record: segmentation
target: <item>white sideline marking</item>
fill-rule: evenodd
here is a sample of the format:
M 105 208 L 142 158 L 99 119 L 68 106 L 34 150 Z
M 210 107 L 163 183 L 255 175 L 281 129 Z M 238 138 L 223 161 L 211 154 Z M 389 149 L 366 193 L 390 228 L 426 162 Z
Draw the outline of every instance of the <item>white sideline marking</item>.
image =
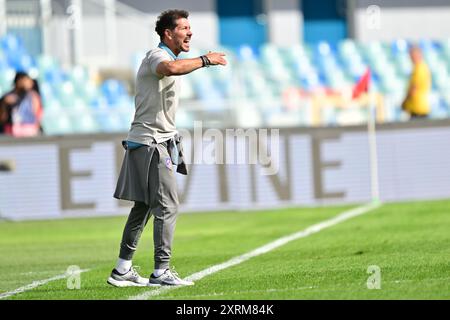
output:
M 68 277 L 68 273 L 66 273 L 46 279 L 42 280 L 34 281 L 32 283 L 16 289 L 15 290 L 3 293 L 0 294 L 0 299 L 2 299 L 27 291 L 31 290 L 37 287 L 45 284 L 49 282 L 59 280 Z M 80 273 L 90 271 L 90 269 L 82 269 L 84 270 L 80 270 Z
M 185 280 L 196 281 L 201 279 L 207 276 L 227 268 L 237 265 L 254 257 L 264 254 L 295 240 L 306 237 L 327 228 L 380 207 L 381 203 L 374 202 L 344 212 L 330 219 L 311 226 L 303 230 L 287 236 L 282 237 L 276 240 L 247 253 L 233 258 L 225 262 L 208 268 L 188 276 Z M 157 289 L 150 290 L 138 295 L 129 297 L 129 300 L 146 300 L 152 296 L 156 296 L 179 287 L 180 286 L 164 286 Z

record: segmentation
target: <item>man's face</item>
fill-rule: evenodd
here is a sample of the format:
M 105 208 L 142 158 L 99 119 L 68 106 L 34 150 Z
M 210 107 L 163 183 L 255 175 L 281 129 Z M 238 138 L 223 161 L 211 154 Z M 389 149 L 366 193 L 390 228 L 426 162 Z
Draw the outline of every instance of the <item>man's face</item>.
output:
M 189 22 L 186 18 L 181 18 L 177 20 L 177 26 L 175 29 L 171 31 L 172 41 L 173 44 L 175 48 L 175 51 L 180 52 L 188 52 L 190 48 L 190 42 L 192 35 Z

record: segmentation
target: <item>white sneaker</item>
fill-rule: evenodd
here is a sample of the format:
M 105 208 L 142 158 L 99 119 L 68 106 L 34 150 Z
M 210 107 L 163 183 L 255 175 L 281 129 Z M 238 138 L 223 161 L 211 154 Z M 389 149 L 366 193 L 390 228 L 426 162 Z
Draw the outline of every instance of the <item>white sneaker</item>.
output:
M 136 270 L 135 267 L 131 267 L 129 271 L 125 274 L 121 274 L 115 269 L 113 269 L 110 276 L 107 281 L 108 284 L 118 287 L 143 287 L 148 285 L 149 283 L 148 279 L 141 277 Z
M 149 280 L 149 284 L 150 286 L 155 285 L 162 285 L 181 286 L 189 286 L 194 285 L 194 282 L 186 280 L 181 279 L 178 274 L 174 270 L 166 269 L 164 273 L 158 277 L 155 277 L 152 272 Z

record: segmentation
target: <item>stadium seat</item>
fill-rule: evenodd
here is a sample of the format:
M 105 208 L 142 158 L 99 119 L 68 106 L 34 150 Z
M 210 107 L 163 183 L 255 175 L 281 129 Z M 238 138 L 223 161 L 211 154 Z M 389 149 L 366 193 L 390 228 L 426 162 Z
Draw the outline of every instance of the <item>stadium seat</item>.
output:
M 404 53 L 408 53 L 410 46 L 410 44 L 404 39 L 400 39 L 393 41 L 391 46 L 392 52 L 395 55 Z
M 44 73 L 45 71 L 58 68 L 58 65 L 54 58 L 49 56 L 44 55 L 37 57 L 37 66 L 40 72 L 40 73 Z
M 90 107 L 93 111 L 98 110 L 108 109 L 109 106 L 108 105 L 106 98 L 100 95 L 98 95 L 88 102 Z
M 90 112 L 85 112 L 80 114 L 76 113 L 72 113 L 70 117 L 73 128 L 75 132 L 82 133 L 93 133 L 101 131 L 99 130 L 99 126 L 94 118 L 91 114 Z
M 62 113 L 57 114 L 45 113 L 44 111 L 44 116 L 42 122 L 42 124 L 45 134 L 52 135 L 62 135 L 74 133 L 74 131 L 72 128 L 72 122 L 70 118 L 66 114 Z
M 12 89 L 13 87 L 13 82 L 15 75 L 15 70 L 9 67 L 0 72 L 0 84 L 5 91 L 8 91 Z
M 77 94 L 80 98 L 84 99 L 85 102 L 94 107 L 99 105 L 95 104 L 96 99 L 100 98 L 101 94 L 97 85 L 91 81 L 88 81 L 83 84 L 76 85 L 77 89 Z
M 95 113 L 95 119 L 98 124 L 101 131 L 104 132 L 119 132 L 123 130 L 124 130 L 124 126 L 121 115 L 117 112 L 112 112 L 109 110 L 96 110 Z
M 250 62 L 251 61 L 257 61 L 257 54 L 255 50 L 255 49 L 250 46 L 246 45 L 242 45 L 244 46 L 239 47 L 237 52 L 237 56 L 240 61 Z
M 55 117 L 59 115 L 64 112 L 64 111 L 58 99 L 50 98 L 45 100 L 44 101 L 44 113 L 46 116 Z
M 76 93 L 73 83 L 70 81 L 64 81 L 58 84 L 52 84 L 55 89 L 56 96 L 57 96 L 64 108 L 65 107 L 70 107 L 72 106 L 77 94 Z
M 89 79 L 88 74 L 86 69 L 80 66 L 74 66 L 69 72 L 69 79 L 74 85 L 77 89 L 81 89 Z
M 119 98 L 127 94 L 127 91 L 125 85 L 121 81 L 114 79 L 109 79 L 105 81 L 101 85 L 100 89 L 102 93 L 105 97 L 109 105 L 114 105 Z

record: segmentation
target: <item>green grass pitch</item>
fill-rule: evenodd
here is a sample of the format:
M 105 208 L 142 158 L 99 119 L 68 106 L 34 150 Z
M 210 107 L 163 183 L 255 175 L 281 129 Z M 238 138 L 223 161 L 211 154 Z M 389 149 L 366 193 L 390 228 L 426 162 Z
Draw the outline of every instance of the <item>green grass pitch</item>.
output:
M 274 299 L 450 299 L 450 200 L 434 201 L 389 204 L 306 237 L 291 242 L 279 248 L 208 276 L 196 282 L 196 286 L 173 289 L 151 299 L 255 299 L 259 300 Z M 153 289 L 149 288 L 115 288 L 107 285 L 106 280 L 116 260 L 122 230 L 126 217 L 53 220 L 49 221 L 0 222 L 0 294 L 64 273 L 71 264 L 90 271 L 81 274 L 81 289 L 67 289 L 67 279 L 52 281 L 28 291 L 11 296 L 5 299 L 125 299 Z M 174 243 L 172 265 L 184 277 L 247 252 L 281 237 L 301 230 L 348 210 L 350 206 L 307 208 L 244 212 L 232 212 L 185 214 L 179 216 Z M 152 223 L 151 219 L 143 235 L 133 263 L 141 267 L 141 274 L 148 276 L 153 268 Z M 374 265 L 380 267 L 381 289 L 367 289 L 368 267 Z

